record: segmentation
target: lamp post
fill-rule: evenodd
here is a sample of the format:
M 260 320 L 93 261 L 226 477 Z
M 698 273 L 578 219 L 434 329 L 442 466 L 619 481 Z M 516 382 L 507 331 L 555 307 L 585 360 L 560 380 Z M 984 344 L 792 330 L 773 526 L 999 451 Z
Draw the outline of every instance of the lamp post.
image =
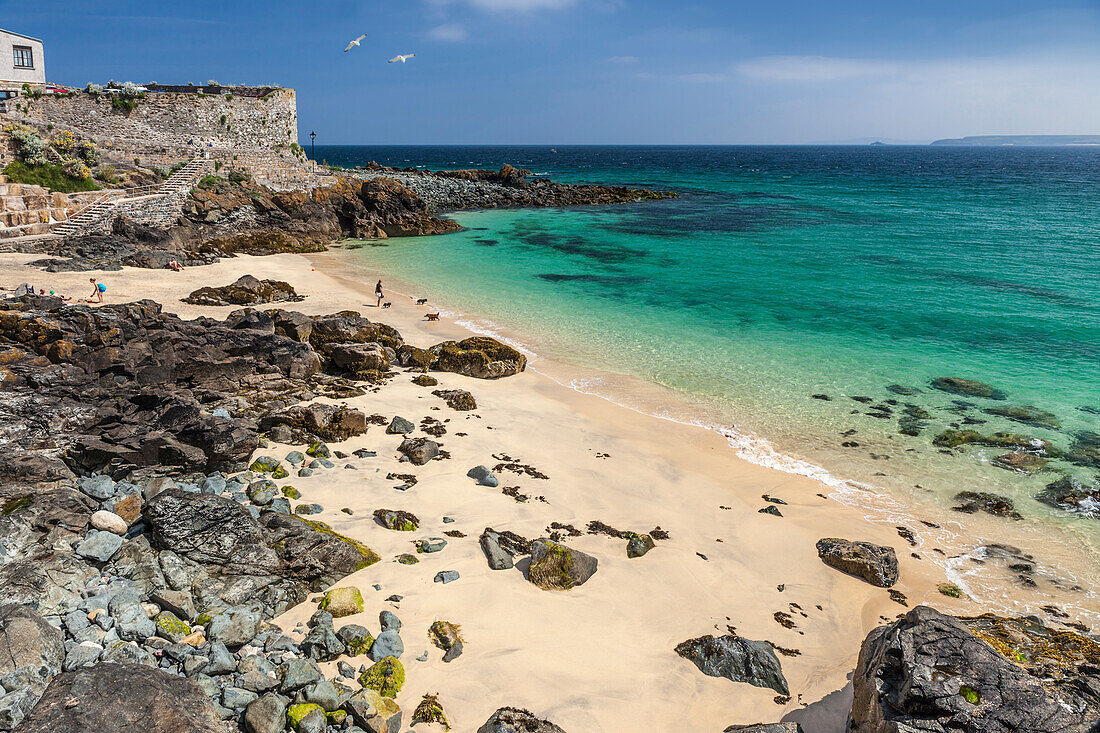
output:
M 315 141 L 316 133 L 312 130 L 310 134 L 311 140 L 311 158 L 313 161 L 314 170 L 316 166 L 315 145 Z

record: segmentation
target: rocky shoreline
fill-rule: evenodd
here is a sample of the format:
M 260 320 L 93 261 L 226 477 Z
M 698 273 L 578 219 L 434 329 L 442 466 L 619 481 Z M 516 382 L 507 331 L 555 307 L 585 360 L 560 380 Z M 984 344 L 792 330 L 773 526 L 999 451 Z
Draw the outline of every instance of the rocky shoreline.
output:
M 168 229 L 147 228 L 119 217 L 110 232 L 34 243 L 32 251 L 63 259 L 45 259 L 35 264 L 50 272 L 117 270 L 124 266 L 161 269 L 173 259 L 186 266 L 196 266 L 238 254 L 310 253 L 323 251 L 326 245 L 342 238 L 373 239 L 444 234 L 461 229 L 458 224 L 439 215 L 441 211 L 486 208 L 585 206 L 630 203 L 673 197 L 674 193 L 612 186 L 559 184 L 544 179 L 528 180 L 529 172 L 506 166 L 499 171 L 445 171 L 434 173 L 412 173 L 376 167 L 370 170 L 349 171 L 333 177 L 332 182 L 308 191 L 276 192 L 236 173 L 227 178 L 208 176 L 184 199 L 178 220 Z
M 537 207 L 560 207 L 621 204 L 677 197 L 675 193 L 646 189 L 588 184 L 560 184 L 544 178 L 531 178 L 531 171 L 506 165 L 497 171 L 475 169 L 446 171 L 435 171 L 415 169 L 398 169 L 371 164 L 349 172 L 362 180 L 392 179 L 407 187 L 435 211 L 453 211 L 478 209 Z
M 425 393 L 446 373 L 476 379 L 508 379 L 525 371 L 524 355 L 488 337 L 476 337 L 418 349 L 393 328 L 350 312 L 311 316 L 278 308 L 241 308 L 221 318 L 180 319 L 150 300 L 95 308 L 25 295 L 0 301 L 0 433 L 6 453 L 0 476 L 0 530 L 4 551 L 0 588 L 0 730 L 146 729 L 192 731 L 399 733 L 403 720 L 440 730 L 449 725 L 444 699 L 427 691 L 410 713 L 394 701 L 407 681 L 403 658 L 412 633 L 392 610 L 381 611 L 376 628 L 339 620 L 365 611 L 360 589 L 341 580 L 382 560 L 378 552 L 310 517 L 323 510 L 286 481 L 365 470 L 378 458 L 373 450 L 342 452 L 327 445 L 378 430 L 394 436 L 408 474 L 390 476 L 402 493 L 417 482 L 416 472 L 451 457 L 440 437 L 458 428 L 427 416 L 418 427 L 400 415 L 368 413 L 342 403 L 369 396 L 404 374 Z M 1100 721 L 1100 647 L 1087 634 L 1045 626 L 1036 618 L 954 618 L 920 605 L 866 637 L 855 674 L 849 730 L 857 733 L 1015 731 L 1088 731 Z M 530 540 L 508 529 L 487 527 L 476 543 L 491 571 L 517 570 L 541 592 L 576 594 L 600 575 L 602 558 L 569 545 L 582 532 L 568 523 L 552 523 L 546 536 Z M 694 664 L 694 673 L 770 690 L 783 705 L 796 693 L 779 658 L 799 653 L 766 640 L 745 638 L 728 626 L 726 634 L 689 638 L 665 652 Z M 848 582 L 888 590 L 898 604 L 899 558 L 891 547 L 833 537 L 817 541 L 819 561 Z M 228 287 L 200 289 L 199 303 L 257 304 L 293 288 L 244 276 Z M 647 563 L 668 531 L 626 532 L 592 520 L 587 532 L 611 537 L 630 563 Z M 495 492 L 510 474 L 547 480 L 537 468 L 500 453 L 498 463 L 469 468 L 468 479 Z M 499 708 L 479 729 L 482 733 L 563 730 L 520 708 Z M 426 631 L 446 664 L 460 658 L 466 645 L 460 624 L 440 617 Z M 416 540 L 416 552 L 396 557 L 398 565 L 418 564 L 466 535 L 452 530 Z M 418 531 L 423 519 L 403 509 L 374 510 L 375 523 L 395 534 Z M 478 401 L 469 391 L 437 389 L 431 394 L 453 414 L 477 417 Z M 317 602 L 313 614 L 289 633 L 269 621 L 308 600 Z M 727 727 L 759 733 L 802 729 L 790 722 Z M 794 602 L 775 620 L 792 629 L 806 613 Z M 433 578 L 445 586 L 461 574 L 444 566 Z M 297 446 L 282 456 L 267 450 L 272 443 Z

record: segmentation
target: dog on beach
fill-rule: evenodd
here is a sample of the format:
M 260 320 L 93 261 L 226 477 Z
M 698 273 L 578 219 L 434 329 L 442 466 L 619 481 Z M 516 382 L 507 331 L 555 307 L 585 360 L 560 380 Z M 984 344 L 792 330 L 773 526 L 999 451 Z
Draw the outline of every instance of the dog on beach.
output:
M 440 313 L 436 312 L 437 313 L 427 313 L 425 318 L 429 321 L 439 321 Z
M 392 302 L 387 301 L 382 304 L 382 308 L 384 309 L 389 308 L 392 306 Z
M 420 298 L 416 299 L 416 304 L 419 305 L 423 305 L 427 303 L 428 299 L 426 298 Z

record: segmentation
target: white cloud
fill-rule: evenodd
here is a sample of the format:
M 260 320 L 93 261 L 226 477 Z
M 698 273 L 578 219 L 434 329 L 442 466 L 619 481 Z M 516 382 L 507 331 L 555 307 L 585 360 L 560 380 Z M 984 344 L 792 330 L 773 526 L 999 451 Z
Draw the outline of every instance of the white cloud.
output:
M 901 67 L 895 63 L 880 60 L 843 58 L 819 56 L 768 56 L 748 59 L 737 64 L 736 70 L 743 76 L 753 79 L 776 81 L 825 81 L 890 75 L 899 71 Z
M 607 59 L 608 62 L 619 65 L 631 65 L 639 63 L 640 59 L 635 56 L 612 56 Z
M 452 42 L 459 42 L 467 40 L 469 36 L 467 29 L 462 25 L 458 23 L 445 23 L 432 28 L 427 32 L 427 36 L 432 40 Z

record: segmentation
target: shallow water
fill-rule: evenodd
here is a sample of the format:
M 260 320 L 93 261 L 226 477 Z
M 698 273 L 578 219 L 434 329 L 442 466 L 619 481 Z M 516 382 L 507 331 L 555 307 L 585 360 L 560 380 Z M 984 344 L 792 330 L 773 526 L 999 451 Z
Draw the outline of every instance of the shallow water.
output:
M 433 298 L 520 335 L 533 351 L 552 359 L 617 374 L 581 379 L 574 386 L 644 410 L 722 429 L 745 457 L 808 472 L 790 457 L 821 467 L 831 476 L 883 488 L 902 505 L 917 499 L 945 504 L 962 488 L 1010 495 L 1037 535 L 1100 561 L 1100 520 L 1072 516 L 1037 502 L 1033 495 L 1063 472 L 1094 483 L 1100 470 L 1056 461 L 1033 477 L 990 466 L 1000 450 L 981 448 L 945 455 L 930 441 L 947 426 L 1026 433 L 1066 449 L 1080 430 L 1100 430 L 1100 190 L 1100 151 L 1089 149 L 950 149 L 907 147 L 702 147 L 418 148 L 318 148 L 329 163 L 381 162 L 398 166 L 493 167 L 510 162 L 558 180 L 648 185 L 680 191 L 679 199 L 605 208 L 466 212 L 453 215 L 467 230 L 440 237 L 374 242 L 356 252 L 361 264 L 418 285 Z M 935 376 L 959 376 L 989 382 L 1009 394 L 1006 402 L 960 397 L 928 388 Z M 1031 404 L 1057 415 L 1058 429 L 1035 428 L 986 413 L 985 407 Z M 918 437 L 897 432 L 906 404 L 931 413 Z M 885 390 L 892 383 L 919 390 L 907 396 Z M 664 388 L 649 391 L 633 378 Z

